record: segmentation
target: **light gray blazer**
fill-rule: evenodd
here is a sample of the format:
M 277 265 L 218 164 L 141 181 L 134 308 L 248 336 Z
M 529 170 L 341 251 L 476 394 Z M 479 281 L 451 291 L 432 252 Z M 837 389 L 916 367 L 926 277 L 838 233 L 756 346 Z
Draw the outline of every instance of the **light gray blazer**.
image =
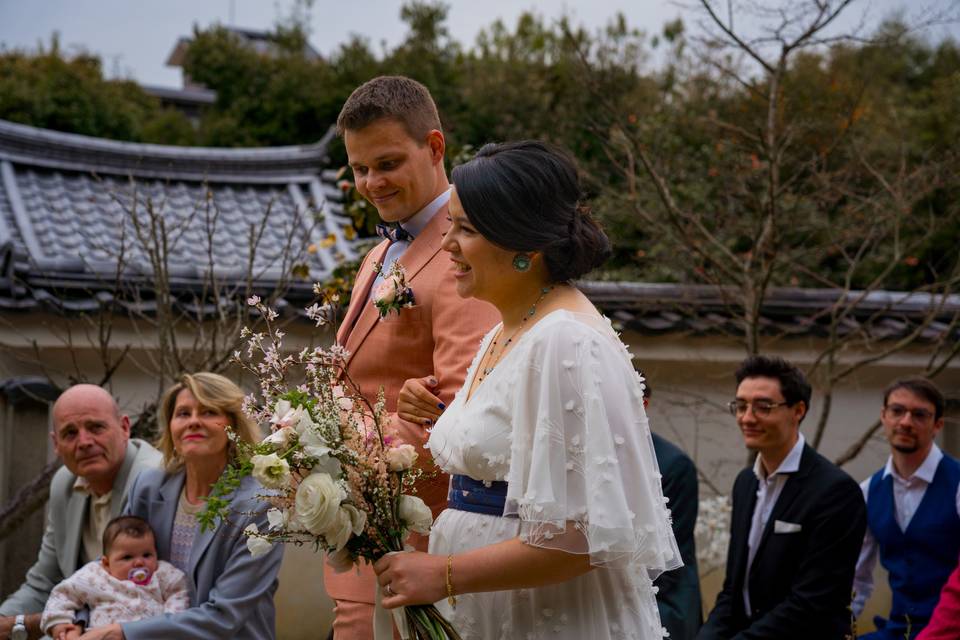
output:
M 270 505 L 255 497 L 266 490 L 249 475 L 233 494 L 227 521 L 221 521 L 215 530 L 196 533 L 187 570 L 191 607 L 185 611 L 122 624 L 125 640 L 170 639 L 214 640 L 222 638 L 264 640 L 275 639 L 275 609 L 273 600 L 278 584 L 277 576 L 282 558 L 283 546 L 278 544 L 264 556 L 254 559 L 246 546 L 246 538 L 241 531 L 251 523 L 256 523 L 260 532 L 268 528 L 266 512 Z M 127 513 L 145 518 L 155 531 L 158 555 L 163 560 L 170 560 L 172 529 L 185 476 L 183 471 L 173 474 L 159 470 L 141 473 L 131 492 Z
M 54 474 L 50 487 L 47 524 L 36 563 L 28 571 L 23 585 L 0 605 L 0 616 L 42 612 L 51 591 L 60 581 L 74 573 L 81 565 L 79 555 L 82 542 L 82 533 L 88 509 L 89 498 L 86 494 L 74 492 L 73 487 L 77 477 L 64 466 Z M 146 442 L 132 438 L 128 442 L 124 460 L 115 480 L 110 502 L 111 518 L 120 515 L 126 506 L 127 498 L 134 481 L 141 470 L 159 468 L 162 459 L 160 453 Z

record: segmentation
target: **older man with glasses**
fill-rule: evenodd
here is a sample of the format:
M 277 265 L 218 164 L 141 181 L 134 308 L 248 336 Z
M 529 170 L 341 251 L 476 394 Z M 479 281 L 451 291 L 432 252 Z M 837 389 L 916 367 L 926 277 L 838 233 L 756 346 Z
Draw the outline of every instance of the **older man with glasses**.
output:
M 893 599 L 889 619 L 876 618 L 878 631 L 862 637 L 872 640 L 913 639 L 927 625 L 943 588 L 960 555 L 960 462 L 940 450 L 933 440 L 944 426 L 944 396 L 932 382 L 923 378 L 897 380 L 885 390 L 881 419 L 891 452 L 886 465 L 862 483 L 861 487 L 867 504 L 868 526 L 856 572 L 854 611 L 859 616 L 873 589 L 873 570 L 878 556 L 888 573 Z
M 701 640 L 758 639 L 795 640 L 842 640 L 851 634 L 850 600 L 854 569 L 866 525 L 865 504 L 855 481 L 807 445 L 798 428 L 810 407 L 811 388 L 800 369 L 778 357 L 753 356 L 744 361 L 736 372 L 736 396 L 729 406 L 748 448 L 758 453 L 755 465 L 740 472 L 734 484 L 731 534 L 724 585 L 713 610 L 697 637 Z

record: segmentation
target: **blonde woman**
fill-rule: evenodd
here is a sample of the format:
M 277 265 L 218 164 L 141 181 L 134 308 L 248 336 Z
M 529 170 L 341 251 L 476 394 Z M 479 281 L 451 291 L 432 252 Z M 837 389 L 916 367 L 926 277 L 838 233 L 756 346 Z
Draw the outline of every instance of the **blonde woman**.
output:
M 158 411 L 158 421 L 163 430 L 158 447 L 164 455 L 165 469 L 145 472 L 138 477 L 130 493 L 127 513 L 145 518 L 155 530 L 158 555 L 186 572 L 191 589 L 191 607 L 183 612 L 93 630 L 82 636 L 82 640 L 133 640 L 144 638 L 208 639 L 227 638 L 259 640 L 275 638 L 273 599 L 283 548 L 279 544 L 264 556 L 254 559 L 247 548 L 243 529 L 252 524 L 266 530 L 266 505 L 255 496 L 264 489 L 250 476 L 231 495 L 231 514 L 212 531 L 200 532 L 196 518 L 212 488 L 232 458 L 234 449 L 226 431 L 228 426 L 245 442 L 259 441 L 259 428 L 240 410 L 244 392 L 230 380 L 218 374 L 204 372 L 185 375 L 165 393 Z

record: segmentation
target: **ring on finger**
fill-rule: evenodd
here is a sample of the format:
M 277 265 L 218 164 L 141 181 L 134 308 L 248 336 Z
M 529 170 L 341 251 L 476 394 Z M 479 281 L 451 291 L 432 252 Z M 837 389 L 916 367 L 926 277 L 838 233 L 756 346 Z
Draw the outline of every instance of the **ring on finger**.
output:
M 391 584 L 389 583 L 384 587 L 384 591 L 387 596 L 392 596 L 396 595 L 396 593 L 392 588 Z

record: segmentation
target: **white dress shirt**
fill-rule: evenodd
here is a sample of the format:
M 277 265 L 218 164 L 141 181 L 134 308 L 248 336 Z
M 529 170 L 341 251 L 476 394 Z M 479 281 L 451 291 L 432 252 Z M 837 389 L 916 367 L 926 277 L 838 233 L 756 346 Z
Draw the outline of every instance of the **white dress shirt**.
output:
M 73 491 L 89 495 L 88 507 L 82 534 L 82 547 L 84 563 L 100 558 L 102 554 L 102 537 L 107 525 L 111 518 L 111 504 L 112 490 L 100 496 L 95 495 L 84 477 L 78 476 L 74 482 Z
M 448 188 L 418 212 L 398 225 L 415 239 L 431 221 L 438 211 L 446 205 L 450 199 L 451 189 Z M 410 245 L 412 241 L 404 240 L 391 243 L 384 255 L 381 273 L 388 273 L 394 262 L 400 259 Z M 383 276 L 378 274 L 371 287 L 368 299 L 372 300 L 377 286 L 383 282 Z
M 749 615 L 752 610 L 749 594 L 749 580 L 750 570 L 763 534 L 773 509 L 790 475 L 798 471 L 805 442 L 803 435 L 799 434 L 798 440 L 776 470 L 767 475 L 762 464 L 761 456 L 757 456 L 753 469 L 758 481 L 757 500 L 752 517 L 748 540 L 748 558 L 742 595 L 746 611 Z
M 895 519 L 903 532 L 907 529 L 927 490 L 944 455 L 938 446 L 934 443 L 925 460 L 911 477 L 905 479 L 898 473 L 890 456 L 885 466 L 882 477 L 893 476 L 893 497 L 895 509 Z M 879 547 L 868 526 L 857 565 L 854 581 L 855 596 L 853 603 L 853 613 L 859 617 L 873 589 L 873 571 L 878 558 Z M 867 501 L 872 474 L 860 484 L 865 502 Z M 957 512 L 960 516 L 960 488 L 959 486 L 955 500 Z

